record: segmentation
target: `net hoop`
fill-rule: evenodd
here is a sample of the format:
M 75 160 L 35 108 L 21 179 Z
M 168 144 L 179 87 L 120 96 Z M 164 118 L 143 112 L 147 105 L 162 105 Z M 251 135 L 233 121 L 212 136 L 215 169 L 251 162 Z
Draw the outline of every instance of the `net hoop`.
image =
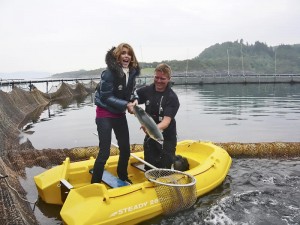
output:
M 174 187 L 183 187 L 194 186 L 196 183 L 196 179 L 191 175 L 187 173 L 180 171 L 171 169 L 155 168 L 156 169 L 152 169 L 145 172 L 145 177 L 150 181 L 156 184 Z M 172 183 L 168 183 L 157 180 L 157 179 L 161 177 L 159 174 L 167 174 L 171 175 L 178 174 L 185 176 L 187 176 L 190 180 L 190 182 L 185 184 Z

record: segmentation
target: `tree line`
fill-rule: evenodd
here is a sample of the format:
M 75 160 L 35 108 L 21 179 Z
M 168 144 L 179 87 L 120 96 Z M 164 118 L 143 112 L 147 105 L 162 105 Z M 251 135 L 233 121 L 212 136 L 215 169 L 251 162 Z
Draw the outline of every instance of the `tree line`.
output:
M 161 62 L 167 63 L 171 66 L 174 74 L 180 74 L 184 73 L 202 75 L 209 74 L 232 75 L 270 74 L 300 74 L 300 44 L 288 45 L 283 44 L 276 46 L 269 46 L 265 43 L 257 41 L 253 44 L 244 43 L 243 39 L 232 42 L 225 42 L 221 44 L 218 43 L 207 48 L 197 56 L 191 59 L 183 60 L 165 60 Z M 84 70 L 62 73 L 53 75 L 52 77 L 86 77 L 99 76 L 100 74 L 105 68 L 100 68 L 88 71 Z M 153 70 L 159 62 L 153 62 L 149 63 L 145 62 L 139 62 L 142 69 L 142 75 L 147 75 L 148 72 Z

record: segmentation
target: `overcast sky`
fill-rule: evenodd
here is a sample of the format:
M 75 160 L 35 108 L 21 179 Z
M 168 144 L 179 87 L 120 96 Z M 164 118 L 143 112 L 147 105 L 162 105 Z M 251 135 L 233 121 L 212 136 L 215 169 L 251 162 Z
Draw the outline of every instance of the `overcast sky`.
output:
M 206 48 L 214 44 L 243 39 L 245 43 L 253 44 L 257 41 L 263 42 L 270 46 L 282 44 L 300 44 L 300 0 L 294 0 L 0 0 L 0 73 L 6 73 L 22 71 L 34 71 L 56 73 L 78 70 L 82 69 L 89 70 L 105 67 L 104 57 L 108 49 L 122 42 L 126 42 L 132 45 L 139 61 L 150 62 L 165 60 L 184 60 L 196 57 Z

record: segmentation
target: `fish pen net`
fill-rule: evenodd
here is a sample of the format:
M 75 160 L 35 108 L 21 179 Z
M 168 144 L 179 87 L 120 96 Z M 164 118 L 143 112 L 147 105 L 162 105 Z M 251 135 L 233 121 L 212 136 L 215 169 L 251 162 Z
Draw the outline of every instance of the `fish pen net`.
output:
M 10 92 L 8 88 L 3 91 L 0 88 L 0 216 L 0 224 L 38 224 L 32 209 L 34 199 L 27 199 L 26 192 L 20 182 L 20 177 L 26 179 L 26 168 L 30 168 L 34 166 L 40 166 L 45 168 L 49 168 L 55 164 L 60 164 L 71 153 L 74 158 L 79 160 L 82 157 L 88 158 L 93 152 L 95 156 L 98 152 L 98 148 L 92 151 L 86 151 L 78 150 L 70 151 L 66 150 L 46 151 L 35 150 L 30 141 L 22 138 L 23 134 L 23 127 L 31 123 L 36 123 L 42 113 L 48 105 L 54 102 L 72 99 L 82 98 L 89 93 L 93 93 L 96 85 L 91 83 L 87 87 L 79 82 L 75 87 L 64 83 L 56 90 L 51 93 L 45 93 L 32 86 L 24 89 L 25 85 L 15 83 Z
M 197 200 L 196 189 L 196 181 L 194 177 L 186 173 L 180 171 L 167 169 L 152 169 L 145 172 L 145 175 L 147 179 L 155 184 L 155 190 L 163 209 L 163 214 L 168 215 L 175 214 L 176 212 L 190 208 Z

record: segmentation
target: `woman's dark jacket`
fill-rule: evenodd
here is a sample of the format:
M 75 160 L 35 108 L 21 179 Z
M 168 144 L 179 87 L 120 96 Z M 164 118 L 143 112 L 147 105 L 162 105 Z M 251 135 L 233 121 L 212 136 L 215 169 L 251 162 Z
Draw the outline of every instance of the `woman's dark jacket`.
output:
M 140 70 L 139 66 L 136 68 L 129 68 L 129 76 L 127 86 L 126 85 L 126 76 L 113 54 L 114 47 L 106 53 L 106 58 L 105 60 L 107 65 L 107 69 L 102 72 L 101 76 L 101 80 L 96 89 L 95 96 L 95 105 L 104 108 L 113 113 L 122 113 L 126 111 L 127 106 L 128 102 L 132 101 L 135 99 L 139 99 L 135 92 L 135 87 L 136 83 L 135 78 L 140 74 Z

